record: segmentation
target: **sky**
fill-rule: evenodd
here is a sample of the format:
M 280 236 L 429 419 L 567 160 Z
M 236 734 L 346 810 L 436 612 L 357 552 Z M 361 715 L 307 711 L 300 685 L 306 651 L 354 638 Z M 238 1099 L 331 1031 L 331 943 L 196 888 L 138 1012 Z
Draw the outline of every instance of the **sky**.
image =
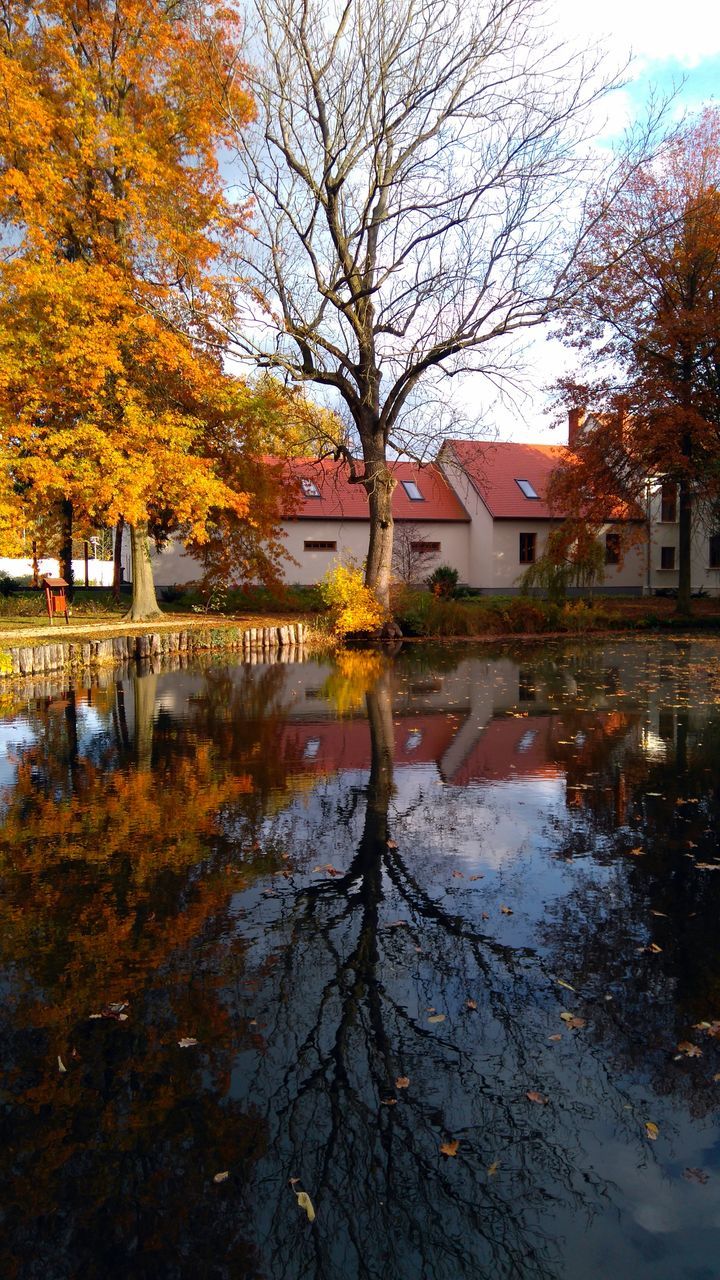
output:
M 558 35 L 571 43 L 601 50 L 607 55 L 609 66 L 621 66 L 632 56 L 624 88 L 617 90 L 605 104 L 605 117 L 601 123 L 602 136 L 608 143 L 643 114 L 653 89 L 663 96 L 676 92 L 671 109 L 676 116 L 697 111 L 705 104 L 720 101 L 720 3 L 716 0 L 685 0 L 679 5 L 669 0 L 603 0 L 598 4 L 583 4 L 575 0 L 549 0 L 549 17 Z M 515 404 L 494 402 L 478 375 L 465 378 L 458 397 L 469 417 L 482 416 L 484 429 L 502 439 L 565 444 L 566 438 L 561 429 L 553 429 L 547 408 L 549 399 L 544 389 L 572 362 L 561 344 L 537 333 L 525 353 L 524 395 L 515 396 Z

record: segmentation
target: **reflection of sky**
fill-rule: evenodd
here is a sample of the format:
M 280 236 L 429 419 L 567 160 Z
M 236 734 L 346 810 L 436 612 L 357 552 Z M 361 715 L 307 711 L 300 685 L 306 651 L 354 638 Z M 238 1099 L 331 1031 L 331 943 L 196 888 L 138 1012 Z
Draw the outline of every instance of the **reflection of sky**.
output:
M 13 758 L 18 750 L 31 744 L 36 739 L 36 735 L 28 722 L 23 717 L 10 721 L 0 722 L 0 786 L 5 787 L 13 784 L 16 778 L 17 767 Z

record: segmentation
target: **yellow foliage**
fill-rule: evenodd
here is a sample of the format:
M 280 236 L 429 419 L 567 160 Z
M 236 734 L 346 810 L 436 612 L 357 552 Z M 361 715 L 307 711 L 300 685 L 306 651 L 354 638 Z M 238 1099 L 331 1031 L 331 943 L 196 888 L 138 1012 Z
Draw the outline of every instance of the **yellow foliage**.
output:
M 340 639 L 351 632 L 378 633 L 386 619 L 385 610 L 372 591 L 364 584 L 362 571 L 353 561 L 346 564 L 340 563 L 328 570 L 320 585 L 322 598 L 330 607 L 333 630 Z

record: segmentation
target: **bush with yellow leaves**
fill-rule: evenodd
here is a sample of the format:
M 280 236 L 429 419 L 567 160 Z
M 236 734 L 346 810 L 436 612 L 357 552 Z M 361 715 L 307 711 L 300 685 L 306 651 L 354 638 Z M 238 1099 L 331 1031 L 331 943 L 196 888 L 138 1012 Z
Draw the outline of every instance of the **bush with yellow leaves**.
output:
M 319 585 L 322 598 L 329 607 L 333 631 L 338 638 L 357 632 L 373 634 L 379 631 L 386 619 L 385 610 L 373 593 L 364 583 L 362 569 L 353 561 L 346 563 L 339 563 L 329 569 Z

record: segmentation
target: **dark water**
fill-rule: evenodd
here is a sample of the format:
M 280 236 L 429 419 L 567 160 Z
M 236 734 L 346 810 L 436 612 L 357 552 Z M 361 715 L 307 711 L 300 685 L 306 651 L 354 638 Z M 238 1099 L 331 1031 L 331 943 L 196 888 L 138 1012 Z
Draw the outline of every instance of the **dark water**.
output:
M 107 676 L 94 688 L 41 685 L 34 696 L 4 693 L 0 729 L 0 881 L 2 1110 L 0 1274 L 4 1277 L 188 1277 L 422 1280 L 716 1280 L 720 1275 L 720 645 L 694 640 L 548 648 L 495 657 L 467 650 L 347 656 L 337 665 L 215 666 Z M 312 1225 L 294 1193 L 305 1190 L 317 1211 Z

